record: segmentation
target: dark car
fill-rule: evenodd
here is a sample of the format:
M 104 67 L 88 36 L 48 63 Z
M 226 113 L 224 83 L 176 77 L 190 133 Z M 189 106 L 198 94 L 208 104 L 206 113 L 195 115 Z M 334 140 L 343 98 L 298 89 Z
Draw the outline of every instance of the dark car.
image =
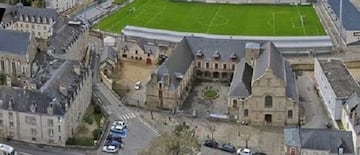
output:
M 256 152 L 251 155 L 267 155 L 267 154 L 260 152 Z
M 203 144 L 205 146 L 213 148 L 218 148 L 218 143 L 216 141 L 212 140 L 205 140 Z
M 219 148 L 220 150 L 225 151 L 231 153 L 235 153 L 236 151 L 235 145 L 234 147 L 232 144 L 228 143 L 226 144 L 222 144 Z

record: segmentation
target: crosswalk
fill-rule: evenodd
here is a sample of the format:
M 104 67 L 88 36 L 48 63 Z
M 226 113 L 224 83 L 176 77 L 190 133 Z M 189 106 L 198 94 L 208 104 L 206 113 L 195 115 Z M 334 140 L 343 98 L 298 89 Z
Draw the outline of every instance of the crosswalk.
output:
M 121 120 L 126 120 L 134 118 L 136 118 L 136 115 L 133 113 L 127 113 L 129 114 L 125 114 L 118 116 Z

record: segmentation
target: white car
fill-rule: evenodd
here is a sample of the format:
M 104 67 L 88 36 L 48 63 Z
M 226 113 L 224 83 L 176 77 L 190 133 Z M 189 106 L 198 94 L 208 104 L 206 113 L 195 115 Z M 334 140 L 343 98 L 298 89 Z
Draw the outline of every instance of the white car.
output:
M 103 149 L 101 149 L 105 152 L 112 153 L 116 153 L 117 152 L 119 148 L 115 146 L 111 145 L 107 145 L 103 146 Z
M 138 90 L 141 89 L 142 83 L 141 85 L 141 81 L 137 81 L 134 88 L 136 89 L 134 90 Z
M 246 148 L 239 148 L 237 151 L 237 155 L 252 155 L 252 151 L 250 149 Z
M 113 122 L 112 125 L 111 129 L 120 130 L 121 130 L 127 127 L 127 126 L 125 122 L 121 120 L 117 120 Z

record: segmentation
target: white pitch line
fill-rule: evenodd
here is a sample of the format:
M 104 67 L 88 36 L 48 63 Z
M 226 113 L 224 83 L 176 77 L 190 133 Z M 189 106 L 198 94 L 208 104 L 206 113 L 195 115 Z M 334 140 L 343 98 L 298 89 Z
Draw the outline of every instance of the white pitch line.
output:
M 211 28 L 215 19 L 218 14 L 221 7 L 221 4 L 217 9 L 217 10 L 210 23 L 207 29 L 206 33 L 208 33 L 208 32 L 210 28 L 210 26 Z
M 273 14 L 273 33 L 275 36 L 275 27 L 276 29 L 275 24 L 275 13 L 274 10 L 272 16 Z
M 301 24 L 301 25 L 303 29 L 305 35 L 306 37 L 306 31 L 304 26 L 302 22 L 300 20 Z M 301 18 L 301 14 L 299 10 L 298 5 L 296 5 L 297 10 L 299 17 L 300 18 Z

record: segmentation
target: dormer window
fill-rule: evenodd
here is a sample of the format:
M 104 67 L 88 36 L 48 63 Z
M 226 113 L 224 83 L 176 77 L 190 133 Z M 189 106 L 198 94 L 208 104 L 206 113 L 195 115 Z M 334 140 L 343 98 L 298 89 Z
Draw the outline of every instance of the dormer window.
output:
M 28 22 L 29 20 L 29 16 L 25 16 L 25 21 Z
M 31 22 L 35 22 L 35 17 L 33 15 L 31 18 Z
M 37 23 L 41 23 L 41 18 L 39 17 L 37 17 Z
M 214 55 L 213 53 L 213 58 L 216 60 L 220 58 L 220 55 L 218 51 L 215 51 Z
M 230 57 L 230 59 L 234 61 L 235 59 L 236 61 L 238 57 L 237 56 L 235 52 L 233 52 Z
M 203 52 L 200 50 L 198 50 L 196 54 L 197 58 L 198 56 L 199 58 L 203 56 Z
M 43 23 L 47 23 L 47 18 L 45 17 L 43 17 Z
M 23 15 L 20 15 L 19 19 L 20 18 L 19 20 L 21 21 L 25 20 L 23 19 Z
M 183 74 L 176 72 L 175 73 L 176 78 L 180 80 L 183 79 Z

